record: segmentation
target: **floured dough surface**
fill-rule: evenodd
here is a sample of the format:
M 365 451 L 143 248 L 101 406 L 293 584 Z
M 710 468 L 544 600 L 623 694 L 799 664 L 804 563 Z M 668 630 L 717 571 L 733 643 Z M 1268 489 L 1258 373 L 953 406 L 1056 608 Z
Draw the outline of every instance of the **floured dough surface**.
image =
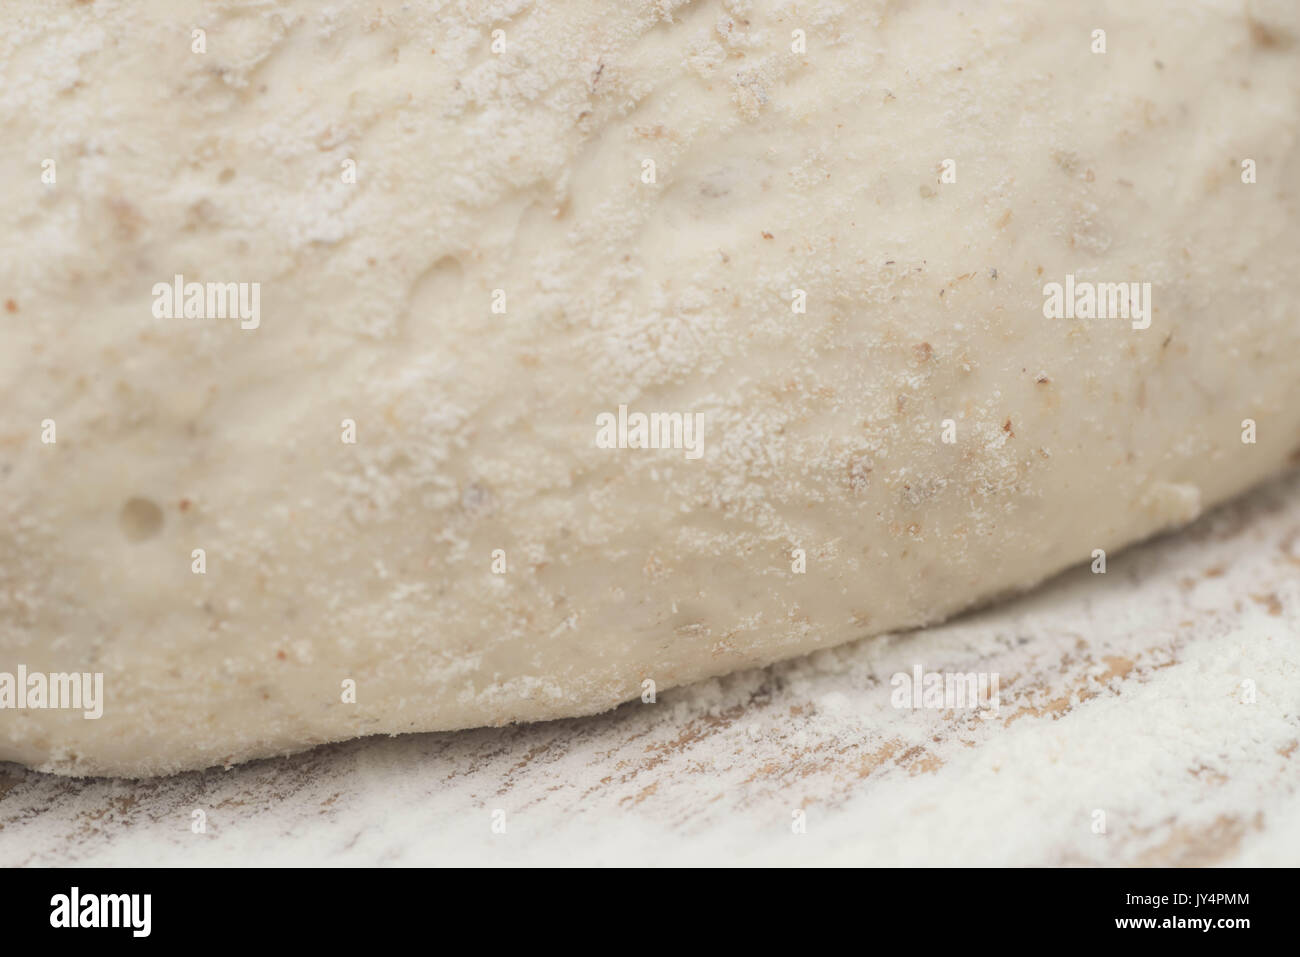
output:
M 1178 523 L 1284 466 L 1300 444 L 1297 118 L 1300 114 L 1300 12 L 1278 3 L 948 3 L 469 3 L 98 4 L 62 7 L 24 0 L 0 6 L 0 245 L 0 671 L 103 672 L 103 717 L 52 709 L 0 709 L 0 757 L 64 773 L 154 774 L 241 760 L 362 734 L 457 728 L 589 713 L 691 680 L 938 618 Z M 1151 283 L 1152 321 L 1045 318 L 1043 285 L 1066 279 Z M 192 281 L 260 283 L 260 320 L 156 317 L 154 286 L 179 274 Z M 597 416 L 629 410 L 702 415 L 702 451 L 599 448 Z

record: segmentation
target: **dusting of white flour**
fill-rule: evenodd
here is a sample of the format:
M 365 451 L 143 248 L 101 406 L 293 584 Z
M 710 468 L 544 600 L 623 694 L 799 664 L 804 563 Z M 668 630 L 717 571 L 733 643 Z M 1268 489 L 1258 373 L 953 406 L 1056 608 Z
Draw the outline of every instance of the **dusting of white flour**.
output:
M 0 864 L 124 864 L 146 857 L 156 863 L 253 864 L 291 861 L 330 864 L 828 862 L 874 864 L 1292 865 L 1300 848 L 1300 637 L 1300 476 L 1294 475 L 1203 519 L 1186 531 L 1112 558 L 1104 577 L 1079 568 L 1035 592 L 934 629 L 869 639 L 766 669 L 699 683 L 605 715 L 517 727 L 354 741 L 284 759 L 142 782 L 58 779 L 10 766 L 0 776 Z M 963 710 L 897 710 L 890 704 L 890 677 L 920 664 L 926 671 L 999 673 L 1000 707 L 994 719 Z M 189 829 L 194 810 L 206 813 L 206 834 Z

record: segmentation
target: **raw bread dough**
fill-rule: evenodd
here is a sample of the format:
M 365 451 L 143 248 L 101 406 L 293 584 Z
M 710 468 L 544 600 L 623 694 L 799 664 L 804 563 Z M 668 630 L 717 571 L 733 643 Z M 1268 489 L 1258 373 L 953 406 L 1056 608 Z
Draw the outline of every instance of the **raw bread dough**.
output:
M 104 715 L 34 708 L 0 710 L 0 757 L 59 773 L 151 775 L 271 755 L 356 735 L 456 728 L 593 713 L 657 689 L 940 618 L 1181 522 L 1284 466 L 1300 444 L 1298 291 L 1300 18 L 1294 3 L 831 2 L 466 2 L 99 3 L 78 6 L 14 0 L 0 5 L 0 302 L 0 671 L 104 673 Z M 1152 320 L 1045 318 L 1044 286 L 1077 281 L 1151 283 Z M 260 283 L 260 320 L 156 317 L 154 286 L 185 281 Z M 629 411 L 701 414 L 703 451 L 598 447 L 597 416 Z

